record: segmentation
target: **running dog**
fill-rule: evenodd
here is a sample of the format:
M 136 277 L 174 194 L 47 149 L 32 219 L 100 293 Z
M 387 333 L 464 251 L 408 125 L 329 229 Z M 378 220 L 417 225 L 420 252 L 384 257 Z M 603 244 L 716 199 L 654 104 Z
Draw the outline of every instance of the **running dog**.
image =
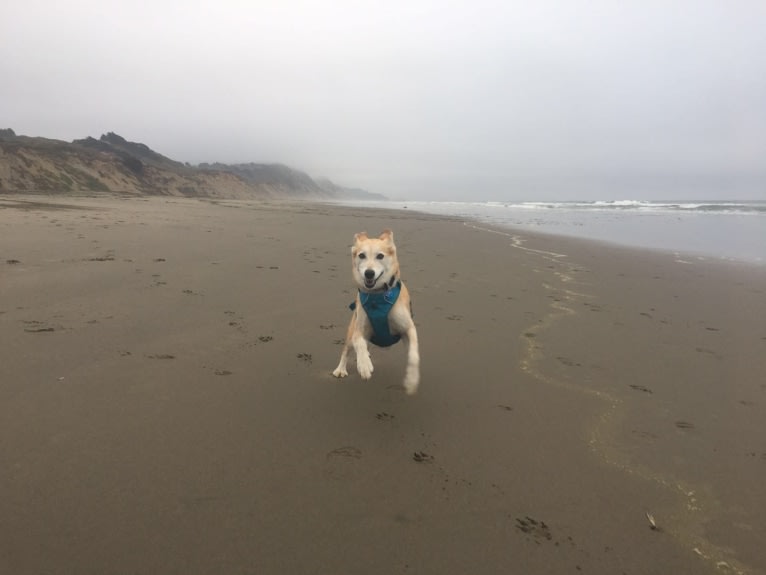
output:
M 380 347 L 387 347 L 397 342 L 403 337 L 408 345 L 408 355 L 406 371 L 403 385 L 407 394 L 414 394 L 419 384 L 419 352 L 417 332 L 412 318 L 409 292 L 400 279 L 400 271 L 392 231 L 387 229 L 377 238 L 371 238 L 364 232 L 355 235 L 351 252 L 352 258 L 352 274 L 359 291 L 350 307 L 353 311 L 340 361 L 332 375 L 339 378 L 348 376 L 347 363 L 349 350 L 353 347 L 356 356 L 358 372 L 363 380 L 371 379 L 373 367 L 368 348 L 368 341 Z

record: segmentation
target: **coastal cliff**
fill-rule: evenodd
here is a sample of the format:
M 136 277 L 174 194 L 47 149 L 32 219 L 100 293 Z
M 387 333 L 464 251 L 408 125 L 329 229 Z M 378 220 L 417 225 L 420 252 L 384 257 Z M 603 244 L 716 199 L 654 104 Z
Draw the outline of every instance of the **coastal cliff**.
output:
M 305 173 L 280 164 L 202 164 L 195 166 L 173 160 L 154 151 L 144 144 L 129 141 L 111 131 L 97 139 L 90 137 L 70 142 L 39 137 L 19 136 L 11 129 L 0 129 L 0 193 L 20 192 L 65 193 L 101 192 L 135 195 L 157 195 L 243 199 L 253 198 L 272 199 L 384 199 L 381 195 L 339 186 L 325 179 L 315 180 Z

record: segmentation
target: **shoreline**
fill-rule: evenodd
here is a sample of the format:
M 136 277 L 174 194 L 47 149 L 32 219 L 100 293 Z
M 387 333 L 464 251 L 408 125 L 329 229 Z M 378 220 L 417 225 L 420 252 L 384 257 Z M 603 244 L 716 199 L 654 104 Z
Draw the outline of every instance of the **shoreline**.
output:
M 382 209 L 395 209 L 457 217 L 490 226 L 513 230 L 528 234 L 594 241 L 619 248 L 646 250 L 674 255 L 685 261 L 731 261 L 766 267 L 766 252 L 763 245 L 759 253 L 741 234 L 746 234 L 752 242 L 759 242 L 766 229 L 762 223 L 759 236 L 758 222 L 766 222 L 763 215 L 736 213 L 711 214 L 682 211 L 677 213 L 626 211 L 536 209 L 531 210 L 495 205 L 490 202 L 429 202 L 432 211 L 419 207 L 422 202 L 400 202 L 400 208 L 382 207 L 383 202 L 368 202 L 370 207 L 378 206 Z M 703 225 L 702 219 L 709 219 L 717 224 L 726 223 L 724 228 L 716 232 L 720 239 L 730 232 L 741 239 L 725 247 L 709 238 L 705 239 L 702 245 L 689 245 L 689 237 L 696 237 L 698 243 L 710 226 Z M 335 205 L 354 205 L 365 207 L 362 202 L 345 204 L 341 201 Z M 733 226 L 732 218 L 749 226 Z M 654 228 L 651 241 L 645 230 Z M 556 204 L 566 206 L 567 202 Z M 654 239 L 658 235 L 663 240 Z
M 136 202 L 61 198 L 83 209 L 0 208 L 2 287 L 0 332 L 9 343 L 2 351 L 0 454 L 10 465 L 0 523 L 0 564 L 17 573 L 87 568 L 107 572 L 118 556 L 135 572 L 175 571 L 192 556 L 203 573 L 215 567 L 280 572 L 321 564 L 331 571 L 391 572 L 406 565 L 420 573 L 465 573 L 479 565 L 537 573 L 638 571 L 721 572 L 762 573 L 766 568 L 759 556 L 766 450 L 762 443 L 766 391 L 756 378 L 766 371 L 763 325 L 766 270 L 745 264 L 708 261 L 680 264 L 669 256 L 583 240 L 478 228 L 438 215 L 311 203 L 152 198 Z M 370 382 L 360 382 L 352 364 L 346 380 L 332 379 L 352 286 L 346 268 L 352 233 L 393 228 L 422 339 L 423 385 L 414 399 L 401 394 L 402 350 L 375 350 L 377 371 Z M 413 462 L 412 452 L 425 452 L 433 459 Z M 660 531 L 650 530 L 646 512 L 655 518 Z M 209 526 L 205 538 L 197 531 L 200 519 Z
M 766 330 L 757 318 L 765 318 L 766 268 L 749 262 L 702 259 L 692 262 L 680 260 L 676 254 L 620 247 L 590 240 L 568 242 L 561 254 L 541 254 L 564 268 L 560 290 L 552 289 L 560 322 L 575 321 L 579 313 L 610 314 L 607 321 L 578 323 L 576 332 L 589 343 L 567 341 L 568 330 L 548 334 L 546 344 L 558 354 L 559 365 L 534 374 L 542 382 L 598 398 L 606 408 L 593 422 L 588 434 L 589 445 L 607 464 L 675 493 L 680 500 L 673 518 L 679 541 L 726 572 L 761 573 L 758 542 L 764 535 L 756 519 L 766 507 L 758 486 L 763 479 L 763 423 L 747 409 L 762 405 L 766 388 L 757 375 L 765 371 Z M 579 381 L 567 371 L 589 365 L 609 374 Z M 561 243 L 561 237 L 529 242 L 537 248 Z M 739 564 L 728 550 L 737 548 L 748 560 Z M 619 353 L 605 361 L 599 350 L 616 348 Z M 600 261 L 586 264 L 596 251 Z M 734 488 L 736 475 L 744 481 Z M 607 285 L 617 278 L 621 286 Z M 633 351 L 627 346 L 638 341 Z

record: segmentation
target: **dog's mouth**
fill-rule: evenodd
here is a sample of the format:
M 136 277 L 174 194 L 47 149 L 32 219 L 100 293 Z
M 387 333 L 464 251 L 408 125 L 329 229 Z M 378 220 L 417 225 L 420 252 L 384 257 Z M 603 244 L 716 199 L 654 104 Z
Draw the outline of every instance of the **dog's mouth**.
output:
M 365 288 L 370 289 L 374 288 L 377 282 L 383 274 L 383 272 L 381 272 L 377 277 L 373 277 L 369 278 L 365 276 L 363 281 Z

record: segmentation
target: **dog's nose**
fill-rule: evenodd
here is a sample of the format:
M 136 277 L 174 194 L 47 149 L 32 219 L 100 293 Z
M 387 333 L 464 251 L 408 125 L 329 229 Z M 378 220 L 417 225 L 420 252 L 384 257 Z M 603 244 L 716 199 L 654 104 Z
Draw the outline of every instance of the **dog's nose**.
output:
M 365 278 L 369 279 L 373 279 L 375 275 L 375 274 L 374 270 L 370 269 L 366 269 L 364 273 Z

